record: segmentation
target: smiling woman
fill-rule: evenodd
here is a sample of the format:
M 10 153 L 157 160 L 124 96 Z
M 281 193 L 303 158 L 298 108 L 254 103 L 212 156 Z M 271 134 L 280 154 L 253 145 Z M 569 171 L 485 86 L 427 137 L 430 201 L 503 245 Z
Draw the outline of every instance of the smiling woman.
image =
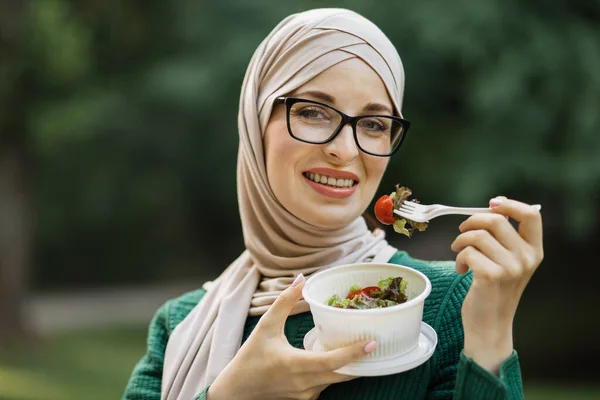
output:
M 503 198 L 490 203 L 496 214 L 467 220 L 453 246 L 459 253 L 458 263 L 419 261 L 389 245 L 382 230 L 370 231 L 361 215 L 372 201 L 391 157 L 401 146 L 410 125 L 401 113 L 404 84 L 403 64 L 391 41 L 371 22 L 354 12 L 338 9 L 318 9 L 290 16 L 281 22 L 258 47 L 247 70 L 242 89 L 239 116 L 238 199 L 246 250 L 212 283 L 168 302 L 158 311 L 150 326 L 147 353 L 132 373 L 124 398 L 176 400 L 203 399 L 362 399 L 519 399 L 522 395 L 518 358 L 512 347 L 512 320 L 521 293 L 541 257 L 541 217 L 526 205 Z M 424 305 L 423 320 L 434 328 L 440 340 L 431 359 L 422 365 L 407 367 L 401 373 L 360 379 L 335 372 L 376 350 L 379 343 L 359 340 L 343 348 L 325 352 L 303 350 L 303 339 L 314 324 L 308 305 L 301 297 L 305 277 L 334 266 L 357 263 L 397 263 L 419 271 L 431 281 L 431 292 Z M 518 232 L 512 228 L 505 215 L 522 222 Z

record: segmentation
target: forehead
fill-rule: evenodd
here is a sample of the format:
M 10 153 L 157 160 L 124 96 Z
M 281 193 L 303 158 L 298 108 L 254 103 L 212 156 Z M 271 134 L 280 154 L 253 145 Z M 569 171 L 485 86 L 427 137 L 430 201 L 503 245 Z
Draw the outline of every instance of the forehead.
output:
M 327 69 L 291 93 L 292 96 L 305 92 L 316 91 L 322 92 L 329 95 L 335 106 L 346 108 L 344 111 L 351 113 L 359 111 L 370 103 L 379 103 L 393 109 L 393 104 L 384 83 L 378 74 L 366 63 L 360 59 L 355 57 L 339 63 Z

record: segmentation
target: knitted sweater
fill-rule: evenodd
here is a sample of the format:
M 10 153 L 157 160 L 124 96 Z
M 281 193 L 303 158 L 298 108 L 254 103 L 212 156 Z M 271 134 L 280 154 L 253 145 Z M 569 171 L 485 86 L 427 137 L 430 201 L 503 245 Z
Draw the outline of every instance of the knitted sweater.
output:
M 389 262 L 411 267 L 424 273 L 432 282 L 432 292 L 425 302 L 423 320 L 434 328 L 438 335 L 438 345 L 432 357 L 425 364 L 406 372 L 388 376 L 360 378 L 330 386 L 322 392 L 319 400 L 374 400 L 425 399 L 440 400 L 444 399 L 467 400 L 515 400 L 523 398 L 521 375 L 516 351 L 502 364 L 498 377 L 492 375 L 466 356 L 462 350 L 464 338 L 461 315 L 461 306 L 472 280 L 471 274 L 457 275 L 452 262 L 429 262 L 413 259 L 404 252 L 398 252 Z M 150 324 L 146 353 L 134 368 L 122 400 L 160 400 L 164 355 L 168 339 L 176 325 L 181 322 L 201 299 L 204 294 L 204 290 L 196 290 L 166 302 L 156 313 Z M 310 312 L 288 317 L 284 332 L 291 345 L 302 349 L 304 335 L 315 326 Z M 245 324 L 242 343 L 246 340 L 258 322 L 259 317 L 249 317 Z M 192 400 L 206 400 L 207 387 Z

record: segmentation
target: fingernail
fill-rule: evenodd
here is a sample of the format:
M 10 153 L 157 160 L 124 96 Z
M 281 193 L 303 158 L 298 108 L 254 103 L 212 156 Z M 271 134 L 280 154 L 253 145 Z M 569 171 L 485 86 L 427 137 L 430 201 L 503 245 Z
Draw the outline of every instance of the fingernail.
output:
M 366 353 L 370 353 L 374 351 L 375 350 L 377 346 L 377 342 L 375 341 L 371 341 L 365 345 L 364 350 Z
M 303 280 L 304 282 L 304 277 L 302 273 L 300 273 L 295 279 L 292 284 L 291 286 L 294 287 L 298 286 Z
M 490 200 L 490 204 L 492 207 L 501 205 L 503 202 L 504 198 L 502 197 L 497 197 Z

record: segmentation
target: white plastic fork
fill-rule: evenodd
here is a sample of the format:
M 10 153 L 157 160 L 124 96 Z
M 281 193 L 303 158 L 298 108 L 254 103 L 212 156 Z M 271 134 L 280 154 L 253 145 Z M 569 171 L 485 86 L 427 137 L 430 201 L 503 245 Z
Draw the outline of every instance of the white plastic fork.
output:
M 418 222 L 427 222 L 434 218 L 445 215 L 470 215 L 486 213 L 492 213 L 491 208 L 479 208 L 457 207 L 447 206 L 439 204 L 425 205 L 409 201 L 404 201 L 401 204 L 399 209 L 394 209 L 394 213 L 404 218 Z M 541 211 L 541 205 L 537 204 L 532 206 L 538 211 Z

